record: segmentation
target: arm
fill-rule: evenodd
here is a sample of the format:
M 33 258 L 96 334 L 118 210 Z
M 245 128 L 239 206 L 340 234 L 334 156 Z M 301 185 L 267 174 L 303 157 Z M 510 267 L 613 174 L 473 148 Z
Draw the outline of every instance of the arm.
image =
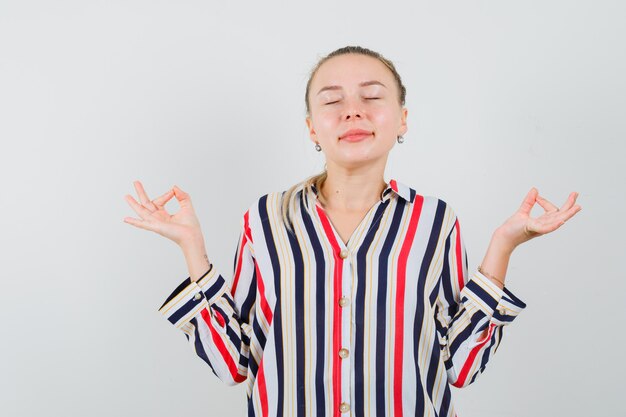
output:
M 230 386 L 246 381 L 248 373 L 248 364 L 256 290 L 255 279 L 255 262 L 248 220 L 248 210 L 241 221 L 241 229 L 236 247 L 233 285 L 236 289 L 231 292 L 231 286 L 209 261 L 204 252 L 204 243 L 182 245 L 190 275 L 170 295 L 159 309 L 160 313 L 172 324 L 183 332 L 198 356 L 209 365 L 215 375 Z
M 482 275 L 490 279 L 499 289 L 504 289 L 505 277 L 511 255 L 514 249 L 508 245 L 506 241 L 499 232 L 498 228 L 493 235 L 481 265 Z M 487 336 L 489 329 L 487 327 L 481 336 L 482 338 Z M 501 279 L 496 278 L 501 276 Z
M 211 265 L 206 252 L 203 235 L 199 235 L 199 236 L 187 242 L 181 244 L 181 248 L 189 271 L 189 277 L 192 282 L 196 282 L 205 275 Z
M 442 353 L 449 381 L 454 387 L 465 387 L 472 383 L 485 368 L 500 344 L 502 339 L 504 326 L 509 325 L 527 305 L 510 292 L 476 270 L 469 277 L 467 265 L 467 255 L 458 220 L 450 209 L 449 215 L 453 218 L 453 225 L 445 241 L 443 267 L 439 284 L 439 293 L 436 303 L 436 321 L 442 348 Z M 494 238 L 488 251 L 489 259 L 499 256 L 497 239 Z
M 437 323 L 446 368 L 451 384 L 458 387 L 464 387 L 472 383 L 485 369 L 486 365 L 497 349 L 502 339 L 504 326 L 511 323 L 518 314 L 526 307 L 525 303 L 511 293 L 504 285 L 504 279 L 511 254 L 517 246 L 533 238 L 552 232 L 561 226 L 582 208 L 575 203 L 579 193 L 572 192 L 563 206 L 559 208 L 538 194 L 538 190 L 533 187 L 527 194 L 518 210 L 495 231 L 481 266 L 482 273 L 476 270 L 468 282 L 466 253 L 457 217 L 450 211 L 455 220 L 451 231 L 446 241 L 445 256 L 436 311 Z M 529 213 L 537 202 L 547 212 L 536 218 L 532 218 Z

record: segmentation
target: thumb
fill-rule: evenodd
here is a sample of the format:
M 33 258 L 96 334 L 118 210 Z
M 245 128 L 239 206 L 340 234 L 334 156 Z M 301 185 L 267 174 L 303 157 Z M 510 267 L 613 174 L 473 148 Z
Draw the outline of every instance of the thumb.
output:
M 174 185 L 173 189 L 176 199 L 180 202 L 187 200 L 191 199 L 190 198 L 189 194 L 180 189 L 177 185 Z

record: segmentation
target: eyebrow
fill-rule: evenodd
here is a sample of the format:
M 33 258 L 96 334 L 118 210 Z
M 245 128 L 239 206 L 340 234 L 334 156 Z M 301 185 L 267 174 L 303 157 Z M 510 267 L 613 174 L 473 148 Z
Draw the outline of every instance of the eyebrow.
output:
M 359 86 L 362 87 L 372 85 L 380 85 L 386 88 L 387 88 L 384 84 L 380 82 L 375 80 L 370 80 L 372 81 L 365 81 L 360 83 Z M 324 91 L 331 90 L 338 90 L 342 89 L 342 87 L 337 85 L 330 85 L 322 88 L 318 91 L 317 95 L 318 95 Z

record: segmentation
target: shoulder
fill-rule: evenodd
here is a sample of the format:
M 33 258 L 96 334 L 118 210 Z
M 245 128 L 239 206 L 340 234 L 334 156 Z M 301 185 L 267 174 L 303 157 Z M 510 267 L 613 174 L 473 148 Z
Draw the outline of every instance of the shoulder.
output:
M 451 205 L 446 201 L 438 196 L 419 193 L 416 188 L 396 180 L 390 180 L 390 186 L 393 191 L 406 202 L 415 205 L 419 205 L 428 208 L 433 208 L 438 210 L 449 211 L 453 212 Z
M 261 194 L 254 198 L 245 210 L 244 215 L 256 221 L 266 221 L 281 217 L 281 210 L 282 204 L 286 191 L 271 191 L 266 193 Z
M 457 214 L 449 202 L 438 196 L 419 193 L 415 188 L 397 181 L 389 182 L 393 189 L 405 202 L 413 207 L 413 209 L 419 208 L 423 214 L 432 219 L 434 223 L 439 223 L 447 232 L 451 231 L 457 222 Z

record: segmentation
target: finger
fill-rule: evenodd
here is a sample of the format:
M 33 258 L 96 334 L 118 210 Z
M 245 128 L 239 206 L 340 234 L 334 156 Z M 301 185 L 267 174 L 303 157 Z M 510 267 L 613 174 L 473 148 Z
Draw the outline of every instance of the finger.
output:
M 141 204 L 146 205 L 150 202 L 150 200 L 147 195 L 147 194 L 144 189 L 143 186 L 139 180 L 137 180 L 133 182 L 134 186 L 140 201 L 141 201 Z
M 152 201 L 157 207 L 161 207 L 165 205 L 165 203 L 171 199 L 174 195 L 174 191 L 171 189 L 159 197 Z
M 527 194 L 522 203 L 520 207 L 520 211 L 527 214 L 530 213 L 531 210 L 535 203 L 537 194 L 538 194 L 538 190 L 534 187 L 532 187 L 530 191 Z
M 568 220 L 579 211 L 581 210 L 581 206 L 575 205 L 567 210 L 557 212 L 560 214 L 555 217 L 546 218 L 545 215 L 533 221 L 531 227 L 529 228 L 541 234 L 549 233 L 557 229 L 563 225 Z
M 538 195 L 537 199 L 537 203 L 547 211 L 559 211 L 558 207 L 556 206 L 552 203 L 544 198 Z
M 176 185 L 174 185 L 173 190 L 177 199 L 182 207 L 186 206 L 187 205 L 191 206 L 191 202 L 190 195 L 187 193 L 183 191 Z
M 148 197 L 140 181 L 136 180 L 138 181 L 134 181 L 134 185 L 142 205 L 147 208 L 154 211 L 156 208 L 152 203 Z
M 148 223 L 141 220 L 129 217 L 124 217 L 123 221 L 134 226 L 147 230 L 152 230 L 148 227 Z
M 566 211 L 570 209 L 574 204 L 578 196 L 578 192 L 572 192 L 566 201 L 560 209 L 560 211 Z
M 580 205 L 576 204 L 565 211 L 562 211 L 563 215 L 558 218 L 561 222 L 561 224 L 563 224 L 572 217 L 578 212 L 582 209 Z
M 142 205 L 139 204 L 132 196 L 127 194 L 125 198 L 127 201 L 140 217 L 144 220 L 149 219 L 152 214 L 152 212 L 147 209 Z

